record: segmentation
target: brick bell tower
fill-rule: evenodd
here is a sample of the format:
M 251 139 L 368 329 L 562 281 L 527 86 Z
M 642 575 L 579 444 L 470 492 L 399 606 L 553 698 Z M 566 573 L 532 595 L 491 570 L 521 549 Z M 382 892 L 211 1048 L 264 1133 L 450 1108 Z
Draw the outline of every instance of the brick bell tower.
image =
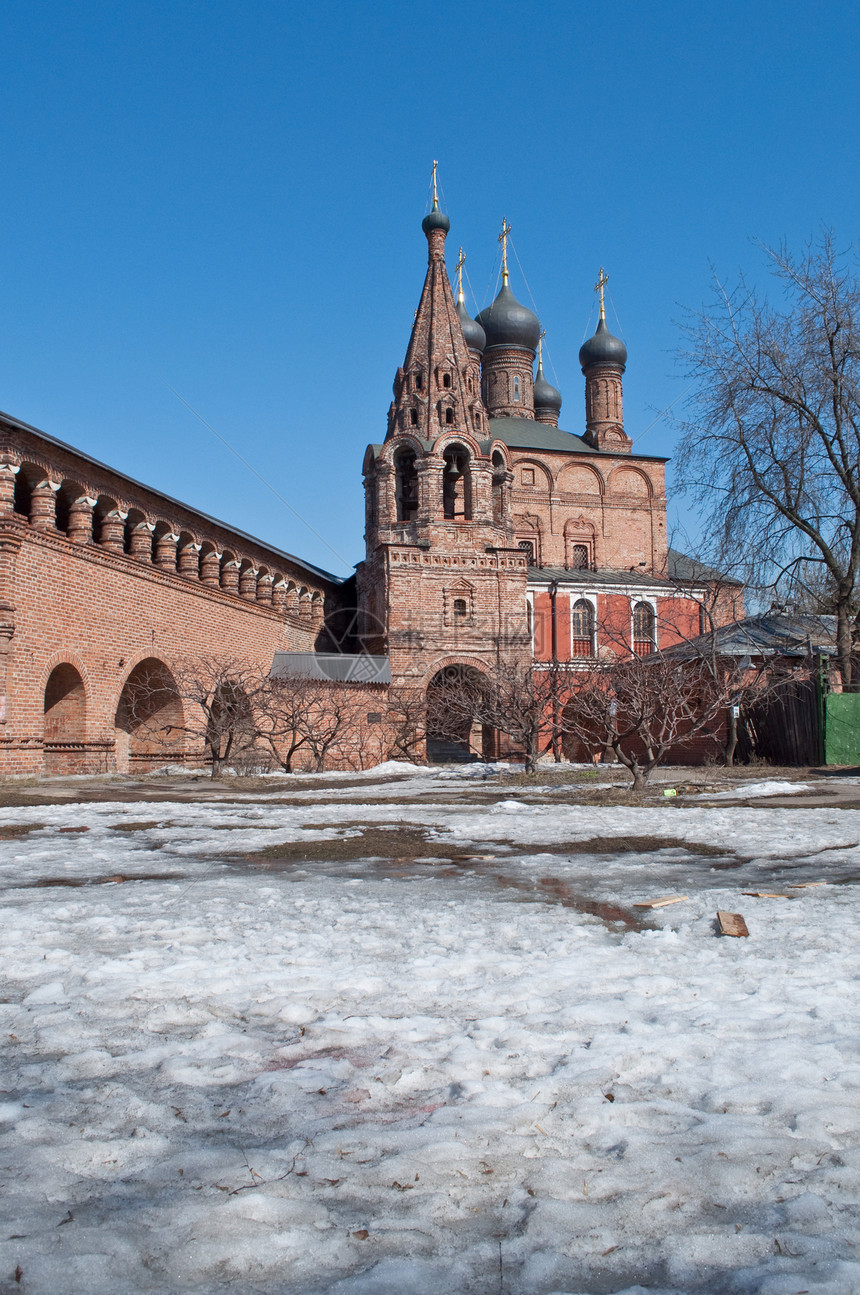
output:
M 357 571 L 359 625 L 365 650 L 389 655 L 393 684 L 425 688 L 438 672 L 453 664 L 488 670 L 498 659 L 527 649 L 526 556 L 515 544 L 512 521 L 510 454 L 504 443 L 491 437 L 488 412 L 481 395 L 481 353 L 486 340 L 479 324 L 469 316 L 462 299 L 455 303 L 445 264 L 445 242 L 451 223 L 439 207 L 434 166 L 434 206 L 421 225 L 428 243 L 428 268 L 403 365 L 397 370 L 384 443 L 369 446 L 365 454 L 366 558 Z

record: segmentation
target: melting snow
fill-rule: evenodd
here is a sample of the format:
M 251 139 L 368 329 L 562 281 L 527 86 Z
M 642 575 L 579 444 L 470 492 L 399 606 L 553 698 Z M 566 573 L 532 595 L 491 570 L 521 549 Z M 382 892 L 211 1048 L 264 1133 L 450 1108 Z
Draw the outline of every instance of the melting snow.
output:
M 452 805 L 432 799 L 458 780 L 398 769 L 407 779 L 350 804 L 348 779 L 302 796 L 302 805 L 268 798 L 220 803 L 72 804 L 0 811 L 1 823 L 34 831 L 0 842 L 4 948 L 0 1023 L 6 1051 L 0 1118 L 4 1195 L 0 1288 L 50 1294 L 245 1291 L 371 1295 L 454 1292 L 724 1292 L 852 1294 L 860 1288 L 857 983 L 860 972 L 860 816 L 855 810 L 534 804 L 501 794 L 491 805 L 470 804 L 465 794 Z M 427 827 L 426 861 L 356 859 L 278 863 L 266 846 L 340 839 L 368 827 L 390 830 L 393 857 L 403 831 Z M 744 911 L 750 939 L 717 938 L 715 910 Z M 633 903 L 675 892 L 690 898 L 633 918 Z M 762 887 L 796 895 L 791 901 L 744 896 Z

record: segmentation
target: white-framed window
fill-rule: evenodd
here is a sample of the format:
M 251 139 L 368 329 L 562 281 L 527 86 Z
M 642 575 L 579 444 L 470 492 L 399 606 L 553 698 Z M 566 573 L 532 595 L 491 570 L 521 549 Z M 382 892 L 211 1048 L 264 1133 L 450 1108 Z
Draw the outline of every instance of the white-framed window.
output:
M 641 599 L 633 602 L 631 611 L 632 615 L 632 642 L 633 652 L 639 656 L 649 655 L 656 650 L 656 611 L 652 602 Z
M 571 639 L 571 659 L 595 656 L 595 643 L 596 609 L 593 601 L 582 596 L 576 597 L 571 594 L 570 617 Z

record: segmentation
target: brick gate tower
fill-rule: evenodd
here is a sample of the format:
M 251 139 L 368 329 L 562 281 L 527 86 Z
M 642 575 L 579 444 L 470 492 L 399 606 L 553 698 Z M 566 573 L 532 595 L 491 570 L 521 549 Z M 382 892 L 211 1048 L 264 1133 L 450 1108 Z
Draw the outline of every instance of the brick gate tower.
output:
M 358 606 L 365 650 L 388 654 L 393 684 L 426 688 L 437 673 L 454 664 L 488 670 L 498 661 L 528 651 L 526 583 L 528 554 L 516 543 L 511 506 L 511 457 L 507 445 L 492 434 L 482 391 L 481 357 L 486 344 L 485 330 L 469 316 L 461 298 L 455 303 L 444 260 L 449 221 L 439 208 L 434 176 L 434 206 L 422 223 L 428 244 L 428 269 L 404 362 L 396 373 L 385 441 L 367 448 L 364 463 L 366 503 L 366 558 L 357 571 Z M 524 341 L 529 357 L 513 331 L 492 370 L 493 388 L 506 408 L 519 395 L 521 409 L 533 413 L 532 366 L 539 325 L 527 310 L 533 325 Z

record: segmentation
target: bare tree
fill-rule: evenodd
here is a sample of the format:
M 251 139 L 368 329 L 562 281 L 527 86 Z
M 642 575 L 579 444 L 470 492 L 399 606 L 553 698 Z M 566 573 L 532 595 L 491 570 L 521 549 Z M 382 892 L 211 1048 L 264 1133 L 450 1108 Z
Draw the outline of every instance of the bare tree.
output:
M 270 677 L 261 691 L 259 699 L 257 725 L 260 739 L 286 773 L 293 772 L 297 755 L 308 745 L 311 704 L 318 684 L 307 677 Z
M 421 759 L 421 748 L 426 735 L 427 703 L 420 688 L 399 687 L 389 689 L 387 701 L 387 717 L 389 734 L 388 747 L 388 759 L 399 759 L 414 763 Z
M 727 673 L 714 673 L 702 658 L 678 659 L 656 652 L 649 656 L 636 656 L 601 662 L 580 673 L 573 695 L 564 712 L 565 730 L 587 749 L 597 755 L 608 747 L 631 774 L 634 791 L 643 791 L 651 773 L 673 747 L 704 734 L 713 734 L 735 695 Z
M 776 307 L 743 280 L 732 292 L 717 282 L 714 303 L 689 319 L 685 358 L 696 388 L 678 459 L 681 477 L 704 508 L 716 560 L 740 573 L 749 584 L 778 591 L 790 599 L 799 589 L 825 595 L 825 609 L 836 614 L 838 666 L 844 685 L 857 681 L 858 667 L 851 654 L 858 639 L 858 573 L 860 569 L 860 282 L 856 252 L 838 254 L 829 233 L 796 256 L 785 249 L 765 249 L 785 300 Z

